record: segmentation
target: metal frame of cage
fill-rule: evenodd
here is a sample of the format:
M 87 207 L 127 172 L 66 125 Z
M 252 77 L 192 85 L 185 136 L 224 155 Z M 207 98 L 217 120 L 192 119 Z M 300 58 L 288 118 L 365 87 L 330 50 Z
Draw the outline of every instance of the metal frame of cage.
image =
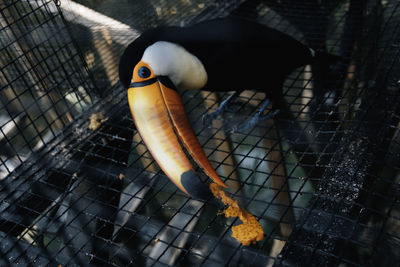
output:
M 117 21 L 104 17 L 95 21 L 87 21 L 89 30 L 73 22 L 86 19 L 70 13 L 59 1 L 6 1 L 0 4 L 1 80 L 0 163 L 2 170 L 0 190 L 0 261 L 2 265 L 26 264 L 47 265 L 146 265 L 312 265 L 319 266 L 344 264 L 358 266 L 396 262 L 400 235 L 398 228 L 399 178 L 399 88 L 398 84 L 400 23 L 396 16 L 400 11 L 400 4 L 395 1 L 341 1 L 316 4 L 312 1 L 209 1 L 189 15 L 170 14 L 148 24 L 157 24 L 167 19 L 174 25 L 184 16 L 185 24 L 227 14 L 248 17 L 260 17 L 260 23 L 266 23 L 295 36 L 314 47 L 338 53 L 347 60 L 336 71 L 342 75 L 339 80 L 331 80 L 328 85 L 342 89 L 335 96 L 330 93 L 320 95 L 312 88 L 325 85 L 319 77 L 313 77 L 314 84 L 310 86 L 310 71 L 299 70 L 287 79 L 285 96 L 292 114 L 284 114 L 274 123 L 269 122 L 245 133 L 229 134 L 224 132 L 224 120 L 229 121 L 231 115 L 213 123 L 210 128 L 198 124 L 199 118 L 225 96 L 201 92 L 180 92 L 197 135 L 212 163 L 234 189 L 233 194 L 266 225 L 271 225 L 262 243 L 249 247 L 241 246 L 230 237 L 229 228 L 238 221 L 225 221 L 215 214 L 221 207 L 212 202 L 204 203 L 190 199 L 171 185 L 149 155 L 134 128 L 115 70 L 115 54 L 139 32 L 123 24 L 118 24 L 118 32 L 110 39 L 110 31 L 99 23 L 116 25 Z M 240 96 L 239 111 L 250 115 L 263 99 L 263 94 L 246 92 Z M 307 205 L 300 205 L 298 199 L 302 194 L 308 197 Z M 88 129 L 91 119 L 100 122 L 95 130 Z M 89 33 L 94 41 L 87 45 L 82 36 Z M 253 179 L 256 175 L 266 175 L 265 182 Z M 258 198 L 266 191 L 271 192 L 268 199 Z M 305 170 L 301 178 L 296 173 L 300 167 Z M 245 164 L 249 160 L 256 163 L 252 168 Z M 89 117 L 100 112 L 104 115 L 99 118 Z M 297 189 L 292 189 L 295 180 L 300 183 Z M 314 191 L 304 191 L 310 185 L 314 185 Z M 193 6 L 183 6 L 182 10 L 192 10 Z M 272 224 L 268 216 L 278 218 Z

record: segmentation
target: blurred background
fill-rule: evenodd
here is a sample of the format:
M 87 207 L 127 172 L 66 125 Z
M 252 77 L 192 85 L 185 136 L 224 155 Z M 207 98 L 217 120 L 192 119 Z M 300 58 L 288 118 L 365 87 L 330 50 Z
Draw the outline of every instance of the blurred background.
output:
M 400 3 L 395 0 L 280 0 L 142 0 L 138 1 L 118 0 L 57 1 L 47 0 L 2 0 L 0 7 L 0 265 L 24 265 L 165 266 L 227 266 L 354 266 L 397 265 L 399 261 L 400 231 L 399 183 L 400 175 L 400 109 Z M 265 98 L 265 94 L 245 89 L 231 110 L 204 126 L 201 117 L 215 109 L 231 93 L 180 91 L 193 128 L 206 154 L 236 200 L 253 214 L 262 225 L 265 233 L 264 240 L 248 247 L 241 246 L 231 235 L 231 227 L 241 222 L 217 214 L 224 207 L 216 201 L 200 202 L 187 197 L 170 182 L 151 157 L 136 130 L 129 112 L 125 90 L 118 80 L 118 62 L 124 48 L 147 29 L 162 25 L 184 26 L 209 19 L 228 16 L 244 17 L 280 30 L 318 51 L 325 51 L 341 56 L 342 60 L 328 70 L 311 71 L 311 66 L 297 69 L 285 80 L 284 97 L 287 105 L 277 117 L 244 132 L 230 133 L 229 128 L 252 117 Z

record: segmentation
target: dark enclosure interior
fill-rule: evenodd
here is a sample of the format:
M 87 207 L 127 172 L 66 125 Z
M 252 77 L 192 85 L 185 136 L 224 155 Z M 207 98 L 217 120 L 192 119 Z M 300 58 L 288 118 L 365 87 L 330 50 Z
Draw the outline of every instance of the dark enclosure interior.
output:
M 400 263 L 400 3 L 396 0 L 264 0 L 183 0 L 99 1 L 1 0 L 0 8 L 0 265 L 65 266 L 69 265 L 128 266 L 199 265 L 214 266 L 394 266 Z M 313 77 L 310 66 L 298 69 L 285 80 L 284 95 L 288 110 L 248 131 L 233 133 L 226 132 L 227 126 L 252 116 L 264 99 L 264 94 L 248 90 L 240 95 L 235 112 L 227 112 L 209 125 L 202 125 L 201 116 L 215 109 L 229 94 L 187 90 L 180 93 L 193 128 L 212 165 L 230 188 L 230 193 L 258 219 L 264 230 L 264 240 L 248 247 L 240 245 L 231 235 L 231 226 L 240 222 L 217 215 L 223 206 L 215 201 L 203 202 L 189 198 L 175 187 L 155 163 L 135 129 L 126 98 L 126 91 L 118 81 L 118 62 L 124 48 L 146 29 L 160 25 L 182 26 L 213 18 L 226 16 L 245 17 L 277 29 L 320 51 L 327 51 L 343 58 L 328 77 Z

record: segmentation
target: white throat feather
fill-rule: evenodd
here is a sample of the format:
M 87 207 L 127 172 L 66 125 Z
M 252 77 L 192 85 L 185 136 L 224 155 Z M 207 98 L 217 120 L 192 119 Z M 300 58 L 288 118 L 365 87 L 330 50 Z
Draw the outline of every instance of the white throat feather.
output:
M 174 43 L 163 41 L 158 41 L 147 48 L 143 54 L 142 61 L 148 64 L 156 76 L 168 76 L 177 88 L 182 89 L 200 89 L 204 87 L 207 82 L 207 74 L 203 65 L 197 57 L 186 50 L 186 49 L 179 45 Z

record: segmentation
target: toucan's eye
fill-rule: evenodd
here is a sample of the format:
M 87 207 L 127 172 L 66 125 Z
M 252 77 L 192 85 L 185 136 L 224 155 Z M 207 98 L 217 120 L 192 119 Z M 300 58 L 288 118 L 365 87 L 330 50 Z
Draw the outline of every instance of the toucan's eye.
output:
M 150 77 L 151 73 L 150 69 L 146 67 L 142 67 L 138 70 L 138 74 L 141 78 L 145 79 L 143 78 L 147 78 Z

